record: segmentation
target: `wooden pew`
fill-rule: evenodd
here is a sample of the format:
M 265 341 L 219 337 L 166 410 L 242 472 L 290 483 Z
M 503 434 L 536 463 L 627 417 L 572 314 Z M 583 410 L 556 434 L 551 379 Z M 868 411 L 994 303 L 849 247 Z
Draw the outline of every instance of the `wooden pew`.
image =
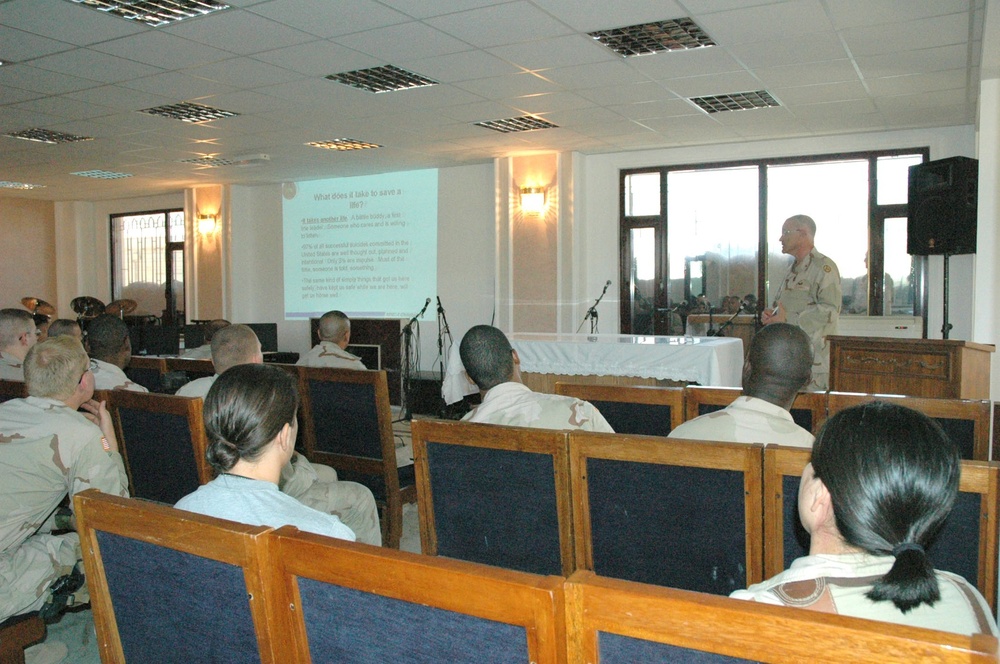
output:
M 689 386 L 685 388 L 685 421 L 726 407 L 742 394 L 741 388 L 721 387 Z M 796 424 L 815 435 L 827 417 L 827 394 L 823 392 L 799 392 L 794 401 L 790 412 Z
M 768 605 L 599 577 L 582 570 L 569 578 L 565 586 L 570 664 L 621 664 L 665 662 L 741 662 L 841 664 L 848 662 L 997 662 L 998 639 L 987 636 L 968 636 L 786 607 Z
M 277 651 L 289 662 L 329 662 L 367 664 L 371 662 L 420 662 L 477 663 L 487 661 L 550 664 L 565 662 L 565 625 L 562 610 L 562 577 L 541 576 L 324 538 L 285 527 L 273 532 L 270 583 Z
M 672 429 L 684 422 L 684 388 L 676 387 L 632 386 L 615 386 L 556 382 L 555 394 L 569 396 L 590 402 L 597 408 L 617 433 L 666 436 Z
M 163 378 L 167 371 L 166 359 L 157 357 L 137 356 L 133 355 L 125 372 L 130 380 L 144 387 L 151 392 L 162 393 L 165 389 Z

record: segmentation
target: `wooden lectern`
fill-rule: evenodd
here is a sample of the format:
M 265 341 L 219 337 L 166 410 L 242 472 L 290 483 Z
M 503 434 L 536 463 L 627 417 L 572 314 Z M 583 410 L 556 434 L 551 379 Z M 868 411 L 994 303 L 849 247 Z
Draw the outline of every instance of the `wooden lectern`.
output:
M 990 353 L 994 352 L 996 346 L 959 340 L 906 339 L 867 337 L 830 336 L 830 387 L 831 391 L 897 394 L 920 397 L 988 400 L 990 396 Z

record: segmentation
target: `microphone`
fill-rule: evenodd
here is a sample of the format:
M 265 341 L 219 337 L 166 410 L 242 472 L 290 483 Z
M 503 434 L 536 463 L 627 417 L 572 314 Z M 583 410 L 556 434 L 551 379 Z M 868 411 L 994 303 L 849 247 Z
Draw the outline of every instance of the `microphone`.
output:
M 608 286 L 612 285 L 612 280 L 609 279 L 606 283 L 606 287 L 610 287 Z

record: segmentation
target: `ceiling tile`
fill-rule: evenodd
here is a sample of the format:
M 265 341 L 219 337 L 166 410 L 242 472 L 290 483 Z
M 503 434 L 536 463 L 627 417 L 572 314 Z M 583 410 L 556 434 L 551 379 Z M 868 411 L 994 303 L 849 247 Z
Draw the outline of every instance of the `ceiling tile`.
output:
M 365 53 L 382 60 L 384 64 L 393 64 L 403 66 L 410 61 L 469 50 L 468 44 L 422 23 L 411 22 L 404 24 L 338 37 L 335 42 L 349 48 Z
M 254 5 L 249 11 L 280 23 L 314 35 L 326 38 L 369 30 L 409 21 L 410 17 L 372 0 L 324 0 L 320 3 L 313 0 L 275 0 Z
M 828 31 L 832 29 L 832 25 L 819 0 L 790 0 L 786 2 L 747 7 L 699 16 L 698 22 L 714 41 L 727 47 L 748 42 L 777 42 L 790 37 Z
M 94 50 L 169 70 L 185 68 L 225 59 L 232 57 L 231 53 L 160 31 L 153 31 L 96 44 L 90 47 Z
M 842 31 L 843 38 L 854 57 L 909 51 L 916 47 L 927 48 L 960 44 L 967 39 L 969 27 L 969 19 L 967 14 L 952 14 L 945 16 L 903 22 L 893 26 L 893 30 L 886 30 L 884 26 L 868 26 L 849 29 Z
M 98 43 L 124 36 L 152 30 L 144 26 L 106 14 L 66 0 L 11 0 L 3 4 L 0 20 L 7 25 L 16 25 L 19 29 L 53 39 L 81 46 Z
M 524 68 L 534 70 L 602 62 L 608 63 L 620 61 L 621 57 L 586 35 L 568 35 L 560 37 L 492 48 L 487 50 L 497 57 Z
M 571 33 L 571 29 L 529 3 L 522 1 L 497 5 L 426 19 L 427 23 L 470 44 L 482 48 L 487 48 L 528 41 Z
M 150 75 L 162 71 L 161 68 L 148 65 L 88 49 L 78 49 L 35 59 L 31 65 L 51 71 L 106 83 L 115 83 Z
M 74 48 L 73 44 L 46 38 L 27 32 L 0 25 L 0 59 L 9 62 L 21 62 Z
M 611 8 L 606 0 L 574 0 L 570 3 L 563 0 L 534 0 L 534 3 L 564 23 L 581 32 L 590 32 L 683 17 L 689 15 L 678 2 L 671 0 L 631 0 L 619 3 Z
M 199 18 L 170 25 L 158 29 L 165 32 L 220 49 L 243 55 L 248 55 L 314 40 L 314 36 L 244 10 L 231 9 Z
M 318 40 L 306 43 L 256 54 L 252 58 L 307 76 L 322 77 L 331 74 L 379 66 L 383 62 L 371 56 L 325 40 Z

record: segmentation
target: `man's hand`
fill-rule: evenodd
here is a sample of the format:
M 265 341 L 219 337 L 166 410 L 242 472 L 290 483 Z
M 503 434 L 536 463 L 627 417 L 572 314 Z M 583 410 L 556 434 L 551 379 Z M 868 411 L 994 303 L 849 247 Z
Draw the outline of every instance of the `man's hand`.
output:
M 762 324 L 767 325 L 774 323 L 785 323 L 787 320 L 785 309 L 783 305 L 779 303 L 775 309 L 771 310 L 766 309 L 762 312 L 761 319 Z
M 119 448 L 114 429 L 112 417 L 108 411 L 104 401 L 98 402 L 93 398 L 80 405 L 84 416 L 100 428 L 104 437 L 107 441 L 110 451 L 118 452 Z

